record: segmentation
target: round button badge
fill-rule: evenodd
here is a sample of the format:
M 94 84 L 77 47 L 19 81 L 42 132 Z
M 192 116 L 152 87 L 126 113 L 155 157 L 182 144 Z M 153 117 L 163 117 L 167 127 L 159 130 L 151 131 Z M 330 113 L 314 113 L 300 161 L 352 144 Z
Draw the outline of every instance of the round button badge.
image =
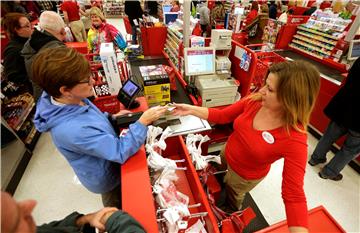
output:
M 263 131 L 262 134 L 263 139 L 269 144 L 273 144 L 275 140 L 272 134 L 266 131 Z

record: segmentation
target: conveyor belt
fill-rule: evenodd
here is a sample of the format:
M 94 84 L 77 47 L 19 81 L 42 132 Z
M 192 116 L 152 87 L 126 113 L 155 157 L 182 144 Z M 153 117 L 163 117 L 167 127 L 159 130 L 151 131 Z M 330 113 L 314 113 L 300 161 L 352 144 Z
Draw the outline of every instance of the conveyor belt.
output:
M 332 68 L 314 60 L 310 59 L 295 52 L 290 50 L 287 50 L 283 51 L 277 51 L 275 52 L 285 58 L 288 57 L 294 60 L 305 60 L 310 63 L 317 67 L 320 73 L 331 79 L 333 79 L 341 83 L 344 78 L 341 74 L 341 72 L 336 69 Z

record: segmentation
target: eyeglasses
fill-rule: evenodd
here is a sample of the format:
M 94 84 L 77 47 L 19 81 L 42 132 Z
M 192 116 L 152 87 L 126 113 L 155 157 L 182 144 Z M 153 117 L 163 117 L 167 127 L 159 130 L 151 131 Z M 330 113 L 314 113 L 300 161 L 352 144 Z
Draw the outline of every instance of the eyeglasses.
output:
M 32 25 L 30 23 L 23 26 L 20 26 L 20 28 L 32 28 Z
M 88 76 L 90 77 L 86 80 L 80 81 L 79 80 L 78 84 L 87 83 L 89 85 L 91 85 L 93 81 L 93 77 L 92 76 Z

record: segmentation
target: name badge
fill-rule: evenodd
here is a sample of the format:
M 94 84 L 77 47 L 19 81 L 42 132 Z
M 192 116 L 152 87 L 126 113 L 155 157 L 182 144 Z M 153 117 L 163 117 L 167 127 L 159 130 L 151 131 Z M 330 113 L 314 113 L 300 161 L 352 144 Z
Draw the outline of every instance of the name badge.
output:
M 266 131 L 263 131 L 262 134 L 262 136 L 264 140 L 265 141 L 269 144 L 273 144 L 275 140 L 272 134 Z

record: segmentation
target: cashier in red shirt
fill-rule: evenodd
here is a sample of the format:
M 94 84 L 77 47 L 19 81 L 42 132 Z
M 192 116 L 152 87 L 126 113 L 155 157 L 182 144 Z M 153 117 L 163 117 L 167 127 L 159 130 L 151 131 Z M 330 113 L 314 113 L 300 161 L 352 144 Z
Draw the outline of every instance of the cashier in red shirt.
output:
M 233 132 L 229 137 L 225 149 L 224 157 L 227 163 L 228 172 L 224 178 L 226 193 L 226 207 L 235 210 L 240 210 L 245 194 L 254 188 L 268 173 L 272 163 L 282 158 L 284 159 L 284 165 L 282 177 L 282 197 L 284 202 L 288 225 L 290 232 L 307 232 L 308 221 L 307 204 L 303 187 L 305 170 L 307 158 L 307 135 L 306 130 L 309 120 L 320 86 L 320 74 L 311 64 L 301 61 L 274 63 L 270 68 L 265 84 L 259 91 L 223 109 L 208 108 L 176 103 L 175 115 L 193 115 L 217 124 L 224 124 L 233 122 Z
M 72 0 L 64 0 L 64 1 L 61 5 L 61 10 L 63 11 L 65 24 L 66 23 L 70 27 L 73 34 L 77 42 L 85 42 L 87 39 L 85 28 L 84 24 L 83 23 L 81 19 L 80 21 L 80 14 L 87 16 L 87 14 L 79 8 L 79 6 L 77 2 Z

